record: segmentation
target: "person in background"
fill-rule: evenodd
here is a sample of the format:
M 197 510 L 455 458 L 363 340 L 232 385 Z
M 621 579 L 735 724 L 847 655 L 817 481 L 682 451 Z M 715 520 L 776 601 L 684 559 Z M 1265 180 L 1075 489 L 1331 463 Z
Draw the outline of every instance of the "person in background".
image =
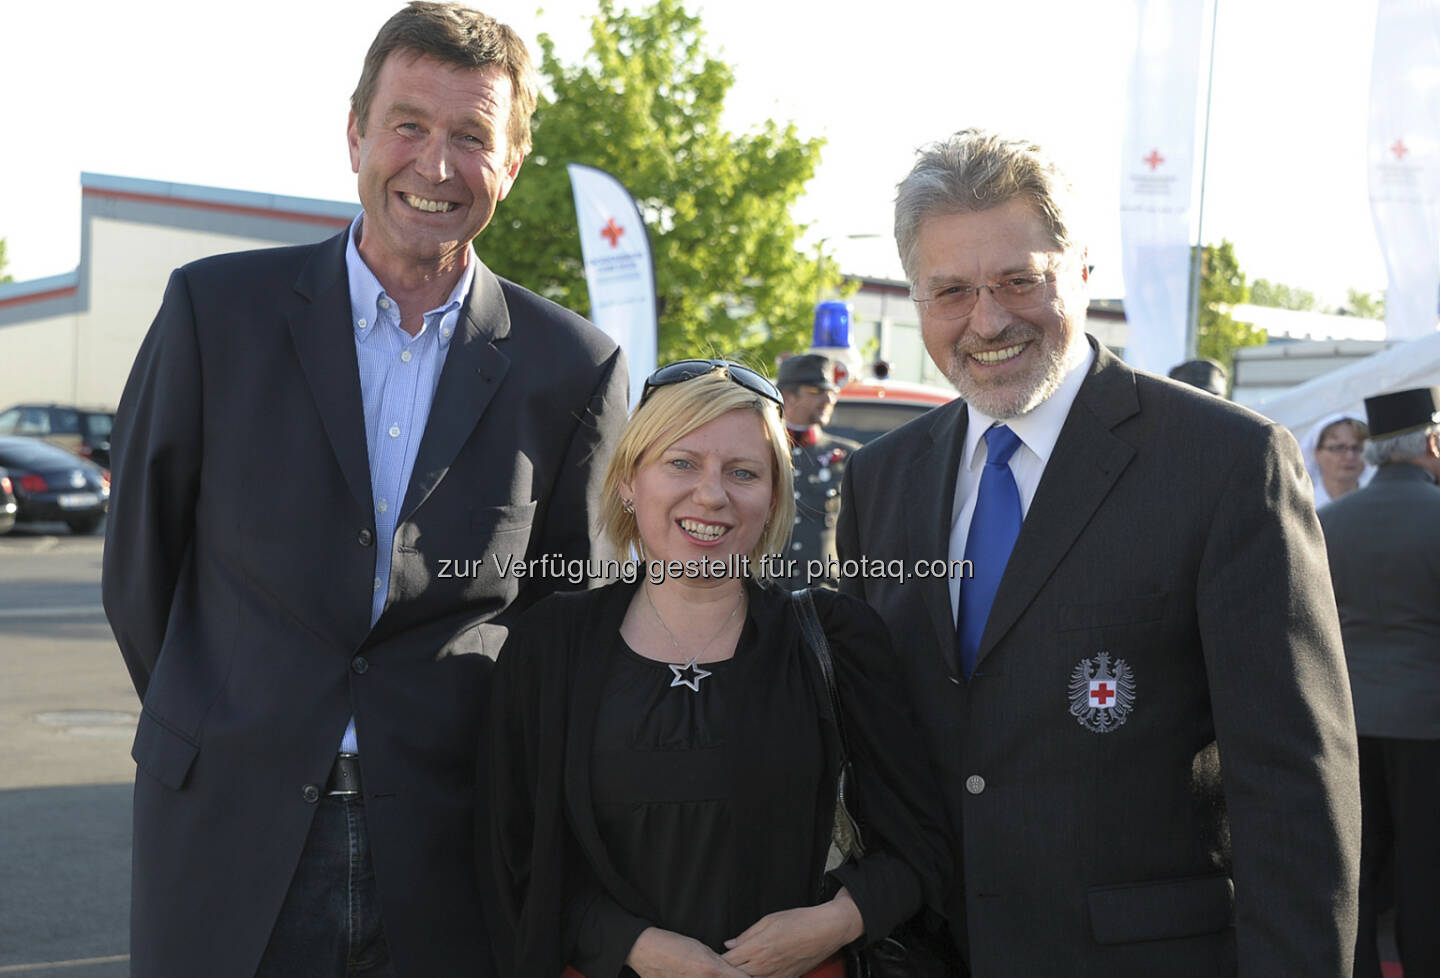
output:
M 1227 376 L 1224 367 L 1214 360 L 1203 358 L 1189 360 L 1175 366 L 1168 373 L 1169 378 L 1208 392 L 1222 398 L 1227 397 Z
M 503 572 L 533 554 L 584 560 L 599 546 L 595 508 L 605 458 L 624 420 L 628 372 L 616 344 L 576 315 L 490 272 L 471 248 L 516 179 L 528 149 L 537 78 L 522 40 L 492 17 L 456 4 L 414 2 L 386 21 L 369 49 L 351 103 L 347 139 L 363 212 L 346 230 L 319 244 L 210 257 L 175 271 L 127 382 L 113 429 L 114 482 L 101 587 L 106 611 L 143 707 L 135 738 L 131 973 L 137 978 L 370 978 L 510 975 L 492 872 L 475 870 L 475 818 L 489 809 L 476 754 L 493 663 L 514 616 L 553 589 L 584 584 Z M 283 106 L 277 106 L 277 131 L 249 148 L 286 147 Z M 256 464 L 270 476 L 274 505 L 257 505 Z
M 811 593 L 832 654 L 838 716 L 790 595 L 763 579 L 766 556 L 787 537 L 795 501 L 778 391 L 762 375 L 725 361 L 685 360 L 654 372 L 606 474 L 603 523 L 616 550 L 640 552 L 639 576 L 593 591 L 556 595 L 533 608 L 512 633 L 498 664 L 489 751 L 494 773 L 497 864 L 517 936 L 517 976 L 664 977 L 783 978 L 844 975 L 836 953 L 844 944 L 878 942 L 927 900 L 934 906 L 949 874 L 937 793 L 897 673 L 886 627 L 865 604 L 824 589 Z M 826 862 L 835 820 L 842 733 L 856 782 L 849 788 L 866 847 L 862 858 L 837 866 Z
M 1381 978 L 1377 920 L 1386 903 L 1380 887 L 1387 861 L 1393 866 L 1397 941 L 1405 978 L 1440 977 L 1440 484 L 1440 386 L 1380 395 L 1364 400 L 1370 433 L 1364 459 L 1377 467 L 1372 482 L 1320 509 L 1343 636 L 1359 738 L 1360 782 L 1363 827 L 1355 978 Z
M 1295 439 L 1284 428 L 1220 398 L 1130 368 L 1084 332 L 1089 264 L 1068 181 L 1040 146 L 967 129 L 925 149 L 896 194 L 896 236 L 929 355 L 962 396 L 860 448 L 847 468 L 837 540 L 841 561 L 861 568 L 840 586 L 870 603 L 889 625 L 949 815 L 959 881 L 946 903 L 952 930 L 976 977 L 1137 978 L 1240 975 L 1348 978 L 1353 954 L 1359 831 L 1354 723 L 1323 544 Z
M 817 353 L 787 357 L 778 368 L 776 384 L 784 400 L 784 416 L 794 473 L 796 513 L 789 543 L 783 553 L 786 571 L 779 580 L 792 587 L 835 582 L 839 578 L 835 546 L 835 527 L 841 505 L 840 488 L 846 462 L 860 443 L 824 433 L 823 427 L 829 423 L 838 397 L 834 361 Z
M 1322 419 L 1311 428 L 1302 442 L 1302 453 L 1312 482 L 1316 509 L 1368 483 L 1374 474 L 1374 467 L 1366 463 L 1362 452 L 1369 431 L 1365 421 L 1339 412 Z

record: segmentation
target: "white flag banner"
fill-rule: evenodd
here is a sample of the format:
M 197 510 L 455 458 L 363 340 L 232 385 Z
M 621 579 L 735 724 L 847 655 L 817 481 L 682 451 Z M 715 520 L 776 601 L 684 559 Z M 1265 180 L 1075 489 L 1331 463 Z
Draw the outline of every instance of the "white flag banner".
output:
M 568 164 L 591 305 L 591 321 L 619 344 L 626 354 L 630 373 L 631 406 L 638 404 L 645 380 L 657 366 L 657 325 L 653 266 L 647 232 L 632 195 L 616 178 L 601 170 L 580 164 Z
M 1129 77 L 1120 198 L 1125 315 L 1127 322 L 1126 360 L 1136 367 L 1163 374 L 1185 359 L 1190 270 L 1190 230 L 1198 86 L 1201 57 L 1203 0 L 1137 0 L 1138 26 L 1135 53 Z
M 1440 301 L 1440 4 L 1435 0 L 1379 0 L 1372 74 L 1367 152 L 1371 208 L 1376 232 L 1387 269 L 1386 318 L 1388 338 L 1413 338 L 1435 332 Z

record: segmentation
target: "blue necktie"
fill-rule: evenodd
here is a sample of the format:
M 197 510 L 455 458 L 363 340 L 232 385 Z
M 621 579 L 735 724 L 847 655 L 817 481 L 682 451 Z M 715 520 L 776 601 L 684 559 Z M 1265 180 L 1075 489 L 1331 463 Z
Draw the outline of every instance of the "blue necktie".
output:
M 968 682 L 973 673 L 980 643 L 992 605 L 1022 521 L 1021 503 L 1017 486 L 1008 462 L 1022 441 L 1007 426 L 995 425 L 986 432 L 987 456 L 967 537 L 964 559 L 972 564 L 973 576 L 963 579 L 960 587 L 957 626 L 958 660 L 962 674 Z

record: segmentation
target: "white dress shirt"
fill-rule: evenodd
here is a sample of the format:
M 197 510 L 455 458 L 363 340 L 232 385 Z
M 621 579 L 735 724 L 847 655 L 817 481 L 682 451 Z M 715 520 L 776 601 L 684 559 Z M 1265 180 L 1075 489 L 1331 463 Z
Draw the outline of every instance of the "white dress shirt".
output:
M 963 559 L 987 451 L 984 435 L 993 424 L 1004 424 L 1022 440 L 1008 463 L 1020 494 L 1022 517 L 1026 515 L 1069 412 L 1096 354 L 1086 342 L 1084 356 L 1067 372 L 1055 392 L 1026 414 L 999 421 L 967 404 L 968 420 L 964 448 L 957 475 L 950 532 L 948 556 L 954 567 Z M 961 575 L 955 574 L 948 580 L 953 620 L 958 614 Z

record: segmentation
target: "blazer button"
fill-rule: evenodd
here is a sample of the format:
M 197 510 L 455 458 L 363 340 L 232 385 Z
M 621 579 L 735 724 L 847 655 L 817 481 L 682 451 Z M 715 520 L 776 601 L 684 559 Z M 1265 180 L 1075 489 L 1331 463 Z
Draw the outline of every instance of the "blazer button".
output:
M 364 675 L 368 670 L 368 661 L 362 656 L 356 656 L 352 661 L 351 666 L 353 671 L 357 674 Z
M 359 531 L 357 538 L 360 545 L 364 547 L 368 547 L 372 545 L 373 541 L 373 534 L 367 527 Z
M 965 782 L 965 787 L 968 792 L 973 795 L 979 795 L 986 789 L 986 781 L 980 775 L 970 775 Z
M 306 802 L 310 803 L 314 803 L 318 801 L 320 797 L 320 791 L 319 787 L 313 784 L 305 784 L 302 790 L 302 794 Z

